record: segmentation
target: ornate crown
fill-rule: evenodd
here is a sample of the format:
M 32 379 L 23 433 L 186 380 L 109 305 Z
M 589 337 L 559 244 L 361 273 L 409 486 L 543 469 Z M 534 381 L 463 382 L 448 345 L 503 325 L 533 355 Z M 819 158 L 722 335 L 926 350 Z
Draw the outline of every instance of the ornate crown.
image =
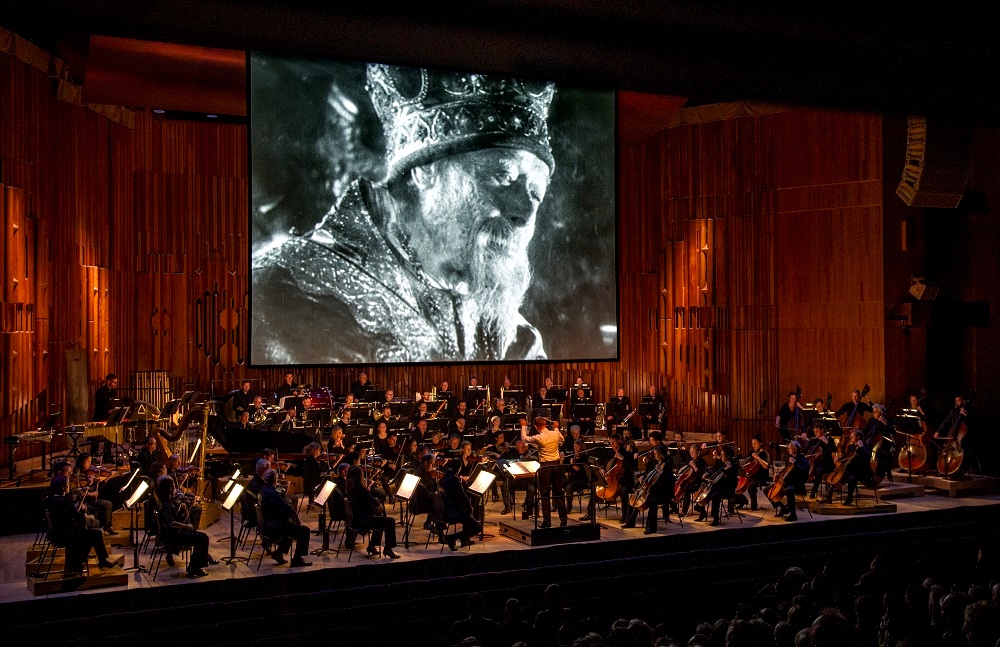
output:
M 516 148 L 533 153 L 548 165 L 551 174 L 554 167 L 547 122 L 549 109 L 555 93 L 554 83 L 540 83 L 475 74 L 457 73 L 370 63 L 367 69 L 367 89 L 385 133 L 387 180 L 397 178 L 410 169 L 449 155 L 492 147 Z

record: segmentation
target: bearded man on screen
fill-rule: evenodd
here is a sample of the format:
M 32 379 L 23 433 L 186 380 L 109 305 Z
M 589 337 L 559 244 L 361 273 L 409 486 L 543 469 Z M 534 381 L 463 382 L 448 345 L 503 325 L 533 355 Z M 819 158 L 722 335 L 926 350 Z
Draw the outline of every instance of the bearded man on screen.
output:
M 527 250 L 534 233 L 538 208 L 545 196 L 554 167 L 547 121 L 556 88 L 550 83 L 536 83 L 487 76 L 369 64 L 366 87 L 385 134 L 387 175 L 383 182 L 356 181 L 315 229 L 253 259 L 253 362 L 278 364 L 307 363 L 421 362 L 545 359 L 541 335 L 519 312 L 532 275 Z

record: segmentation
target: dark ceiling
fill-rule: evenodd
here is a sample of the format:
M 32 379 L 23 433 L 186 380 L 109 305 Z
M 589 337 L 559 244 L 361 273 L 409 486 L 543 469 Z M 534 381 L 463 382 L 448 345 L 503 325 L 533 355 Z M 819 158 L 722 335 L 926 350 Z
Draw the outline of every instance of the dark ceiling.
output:
M 63 57 L 82 82 L 87 75 L 90 35 L 103 35 L 232 50 L 259 49 L 282 53 L 451 67 L 686 97 L 689 105 L 746 100 L 863 110 L 892 115 L 918 114 L 980 125 L 1000 124 L 1000 85 L 993 81 L 1000 58 L 994 24 L 987 5 L 975 10 L 955 3 L 923 11 L 913 2 L 868 3 L 862 10 L 839 3 L 809 4 L 790 9 L 762 9 L 715 1 L 690 2 L 575 0 L 496 0 L 370 1 L 318 8 L 311 2 L 237 2 L 233 0 L 167 0 L 150 4 L 121 0 L 7 0 L 0 24 Z

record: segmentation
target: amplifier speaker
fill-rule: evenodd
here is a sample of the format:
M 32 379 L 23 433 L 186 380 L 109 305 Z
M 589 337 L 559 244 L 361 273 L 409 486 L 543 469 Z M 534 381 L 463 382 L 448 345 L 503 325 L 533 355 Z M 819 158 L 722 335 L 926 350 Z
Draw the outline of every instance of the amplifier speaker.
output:
M 922 117 L 909 117 L 907 121 L 907 138 L 906 157 L 902 178 L 896 190 L 897 194 L 909 207 L 956 208 L 963 196 L 970 175 L 972 135 L 969 129 L 939 125 Z

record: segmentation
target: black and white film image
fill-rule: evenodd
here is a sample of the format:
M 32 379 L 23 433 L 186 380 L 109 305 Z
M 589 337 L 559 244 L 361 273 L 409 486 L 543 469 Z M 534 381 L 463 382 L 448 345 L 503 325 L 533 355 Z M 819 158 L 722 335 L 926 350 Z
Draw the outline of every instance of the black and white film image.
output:
M 549 83 L 450 71 L 371 64 L 290 59 L 250 53 L 250 141 L 252 180 L 251 363 L 256 366 L 618 359 L 615 216 L 615 100 L 613 91 L 580 90 Z

